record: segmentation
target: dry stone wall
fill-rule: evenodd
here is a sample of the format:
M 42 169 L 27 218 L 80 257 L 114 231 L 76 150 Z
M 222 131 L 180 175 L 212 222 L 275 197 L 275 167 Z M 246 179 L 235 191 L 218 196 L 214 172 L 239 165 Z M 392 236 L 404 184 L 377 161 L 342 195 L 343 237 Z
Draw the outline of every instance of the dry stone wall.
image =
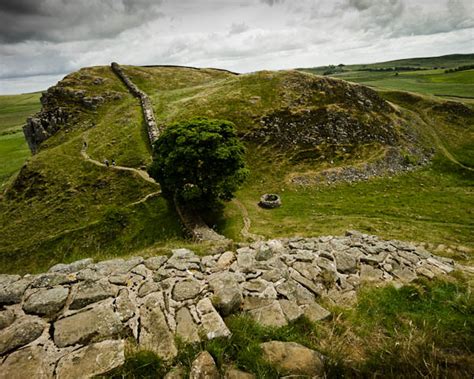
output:
M 135 257 L 127 260 L 117 259 L 95 263 L 90 259 L 54 266 L 46 273 L 35 275 L 0 275 L 0 378 L 13 378 L 27 371 L 30 377 L 54 378 L 90 377 L 106 372 L 124 363 L 125 339 L 133 338 L 140 347 L 153 350 L 167 361 L 177 355 L 176 336 L 189 343 L 231 335 L 222 317 L 238 312 L 244 312 L 264 325 L 281 326 L 304 315 L 314 322 L 325 318 L 331 313 L 317 303 L 323 298 L 345 306 L 355 300 L 357 290 L 363 282 L 391 283 L 401 285 L 421 276 L 430 278 L 451 272 L 456 266 L 452 260 L 432 255 L 424 249 L 402 241 L 387 241 L 368 235 L 349 231 L 346 236 L 337 237 L 301 238 L 262 241 L 220 254 L 201 257 L 186 249 L 172 250 L 169 256 Z
M 140 100 L 141 105 L 147 129 L 148 136 L 151 144 L 152 144 L 159 138 L 160 132 L 156 122 L 151 101 L 146 93 L 139 89 L 130 79 L 124 72 L 120 66 L 114 61 L 111 65 L 112 69 L 115 73 L 123 82 L 127 87 L 132 94 Z

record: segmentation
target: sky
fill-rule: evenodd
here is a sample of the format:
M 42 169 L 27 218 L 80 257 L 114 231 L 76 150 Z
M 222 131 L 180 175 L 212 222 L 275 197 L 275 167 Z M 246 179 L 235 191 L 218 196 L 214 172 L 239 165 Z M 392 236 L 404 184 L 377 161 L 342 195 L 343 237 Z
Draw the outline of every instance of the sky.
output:
M 113 61 L 131 65 L 168 64 L 223 68 L 239 72 L 250 72 L 266 69 L 283 69 L 334 64 L 369 63 L 404 58 L 474 52 L 474 1 L 470 0 L 189 0 L 0 0 L 0 94 L 21 93 L 47 89 L 67 74 L 85 66 L 106 65 Z

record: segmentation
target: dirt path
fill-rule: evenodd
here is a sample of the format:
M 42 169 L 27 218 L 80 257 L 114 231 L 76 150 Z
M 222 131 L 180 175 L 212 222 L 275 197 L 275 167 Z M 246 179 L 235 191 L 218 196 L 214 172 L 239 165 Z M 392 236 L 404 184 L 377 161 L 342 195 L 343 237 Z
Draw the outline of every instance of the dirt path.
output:
M 158 185 L 158 184 L 154 179 L 150 177 L 146 171 L 138 169 L 123 166 L 111 165 L 108 166 L 104 163 L 93 159 L 88 155 L 86 150 L 87 150 L 88 145 L 87 143 L 81 150 L 81 154 L 83 158 L 87 161 L 92 163 L 98 166 L 110 168 L 110 169 L 126 171 L 133 172 L 137 174 L 143 179 L 147 181 L 156 185 Z
M 240 232 L 241 234 L 244 238 L 252 240 L 257 241 L 264 239 L 264 237 L 260 235 L 251 233 L 249 232 L 251 225 L 251 221 L 249 217 L 248 211 L 244 205 L 239 200 L 235 198 L 233 201 L 240 211 L 241 212 L 244 225 Z

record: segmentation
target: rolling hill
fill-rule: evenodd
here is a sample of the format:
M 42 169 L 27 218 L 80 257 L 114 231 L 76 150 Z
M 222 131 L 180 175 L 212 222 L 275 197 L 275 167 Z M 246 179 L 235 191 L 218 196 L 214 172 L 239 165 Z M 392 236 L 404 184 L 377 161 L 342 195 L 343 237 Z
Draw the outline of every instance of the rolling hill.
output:
M 122 66 L 132 81 L 151 98 L 159 127 L 165 128 L 169 123 L 197 116 L 228 119 L 236 124 L 239 135 L 245 143 L 251 176 L 234 201 L 227 204 L 222 214 L 205 215 L 210 225 L 236 242 L 260 235 L 271 238 L 298 235 L 336 234 L 348 229 L 357 229 L 389 237 L 445 245 L 443 252 L 469 261 L 473 256 L 459 253 L 473 246 L 472 187 L 474 112 L 469 105 L 394 91 L 378 93 L 369 88 L 337 79 L 295 71 L 262 72 L 240 75 L 221 70 L 163 66 L 142 67 Z M 67 76 L 42 97 L 43 110 L 32 123 L 44 126 L 48 138 L 41 141 L 37 153 L 28 160 L 16 178 L 5 190 L 0 203 L 0 262 L 3 272 L 36 272 L 57 263 L 93 256 L 97 259 L 114 256 L 150 255 L 172 246 L 191 246 L 198 252 L 207 253 L 213 250 L 209 245 L 195 245 L 186 240 L 174 209 L 158 194 L 159 186 L 144 179 L 142 174 L 152 159 L 139 103 L 108 66 L 81 69 Z M 260 196 L 268 191 L 281 194 L 284 206 L 271 212 L 257 207 Z M 115 160 L 122 169 L 100 166 L 105 159 Z

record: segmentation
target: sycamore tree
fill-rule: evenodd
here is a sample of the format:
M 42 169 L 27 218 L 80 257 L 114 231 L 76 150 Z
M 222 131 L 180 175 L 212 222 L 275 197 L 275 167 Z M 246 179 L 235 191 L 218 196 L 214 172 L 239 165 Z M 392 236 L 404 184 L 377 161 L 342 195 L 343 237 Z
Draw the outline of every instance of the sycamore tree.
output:
M 164 196 L 186 206 L 196 209 L 211 209 L 223 201 L 227 201 L 233 198 L 235 192 L 244 181 L 248 174 L 244 160 L 244 147 L 236 134 L 235 125 L 229 121 L 203 118 L 197 118 L 191 120 L 175 123 L 165 129 L 159 138 L 153 145 L 153 162 L 149 170 L 150 175 L 160 183 Z

